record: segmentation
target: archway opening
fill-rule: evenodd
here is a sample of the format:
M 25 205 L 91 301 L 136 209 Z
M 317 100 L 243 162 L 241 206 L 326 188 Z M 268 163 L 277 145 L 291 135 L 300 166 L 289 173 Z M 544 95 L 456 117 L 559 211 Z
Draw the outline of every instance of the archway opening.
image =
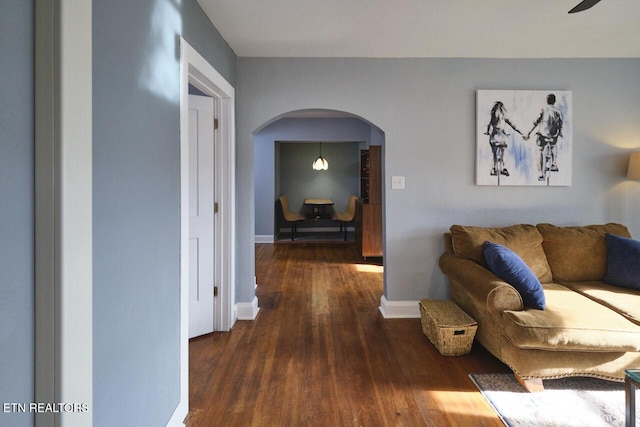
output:
M 381 235 L 381 253 L 384 240 L 384 131 L 358 115 L 342 111 L 321 109 L 306 109 L 284 113 L 270 120 L 253 133 L 254 157 L 255 221 L 255 243 L 272 243 L 286 237 L 293 226 L 282 219 L 279 197 L 283 195 L 287 197 L 291 210 L 302 214 L 308 219 L 299 224 L 311 234 L 311 239 L 318 239 L 322 231 L 333 232 L 336 239 L 340 240 L 340 233 L 336 231 L 341 225 L 331 221 L 331 213 L 347 212 L 351 195 L 362 197 L 367 191 L 363 188 L 361 155 L 373 146 L 380 151 L 379 184 L 382 226 Z M 312 169 L 312 163 L 318 156 L 320 149 L 329 163 L 329 170 L 317 171 Z M 308 198 L 332 200 L 333 205 L 316 207 L 304 203 Z M 352 241 L 356 232 L 351 223 L 348 236 Z M 327 239 L 335 238 L 325 233 Z

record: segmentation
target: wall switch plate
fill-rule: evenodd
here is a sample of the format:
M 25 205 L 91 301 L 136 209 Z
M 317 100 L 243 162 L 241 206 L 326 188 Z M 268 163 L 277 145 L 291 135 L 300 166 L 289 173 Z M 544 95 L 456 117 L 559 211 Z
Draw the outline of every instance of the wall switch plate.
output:
M 391 188 L 394 189 L 405 189 L 405 177 L 403 176 L 392 176 L 391 181 Z

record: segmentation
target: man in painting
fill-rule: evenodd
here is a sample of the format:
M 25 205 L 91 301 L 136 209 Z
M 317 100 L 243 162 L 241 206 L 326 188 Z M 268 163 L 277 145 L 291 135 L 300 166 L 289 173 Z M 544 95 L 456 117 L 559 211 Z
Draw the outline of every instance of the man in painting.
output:
M 491 111 L 489 123 L 485 135 L 489 135 L 489 141 L 493 155 L 493 162 L 490 174 L 494 176 L 499 174 L 509 176 L 509 172 L 504 165 L 504 157 L 507 146 L 507 138 L 509 135 L 506 131 L 508 125 L 522 136 L 523 135 L 512 122 L 508 117 L 506 108 L 501 101 L 496 101 Z
M 546 165 L 544 152 L 547 145 L 550 146 L 546 149 L 550 152 L 550 160 L 551 164 L 549 170 L 553 172 L 558 172 L 557 159 L 557 139 L 562 136 L 563 116 L 557 107 L 555 107 L 556 98 L 554 94 L 549 94 L 547 97 L 547 105 L 541 109 L 540 114 L 533 123 L 533 126 L 524 139 L 528 140 L 534 129 L 538 127 L 536 144 L 538 149 L 538 161 L 537 166 L 539 174 L 539 181 L 545 181 L 545 171 Z

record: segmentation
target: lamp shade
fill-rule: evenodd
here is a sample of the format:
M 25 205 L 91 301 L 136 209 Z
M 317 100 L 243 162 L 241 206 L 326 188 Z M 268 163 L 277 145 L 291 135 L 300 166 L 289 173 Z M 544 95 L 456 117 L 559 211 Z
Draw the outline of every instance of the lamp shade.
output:
M 632 152 L 630 155 L 627 173 L 627 178 L 634 180 L 640 180 L 640 151 L 636 152 Z
M 319 156 L 313 163 L 313 170 L 328 170 L 328 161 L 322 157 L 322 142 L 320 142 L 319 145 Z
M 324 158 L 320 156 L 314 161 L 313 165 L 313 169 L 316 170 L 327 170 L 328 168 L 328 162 Z

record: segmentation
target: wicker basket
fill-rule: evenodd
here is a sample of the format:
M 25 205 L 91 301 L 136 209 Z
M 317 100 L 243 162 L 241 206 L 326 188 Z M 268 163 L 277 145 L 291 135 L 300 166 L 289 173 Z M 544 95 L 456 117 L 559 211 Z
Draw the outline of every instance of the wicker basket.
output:
M 456 356 L 466 354 L 470 352 L 477 328 L 477 322 L 466 313 L 452 301 L 444 300 L 421 300 L 419 304 L 421 313 L 422 329 L 424 333 L 428 338 L 436 347 L 442 355 L 449 356 Z

